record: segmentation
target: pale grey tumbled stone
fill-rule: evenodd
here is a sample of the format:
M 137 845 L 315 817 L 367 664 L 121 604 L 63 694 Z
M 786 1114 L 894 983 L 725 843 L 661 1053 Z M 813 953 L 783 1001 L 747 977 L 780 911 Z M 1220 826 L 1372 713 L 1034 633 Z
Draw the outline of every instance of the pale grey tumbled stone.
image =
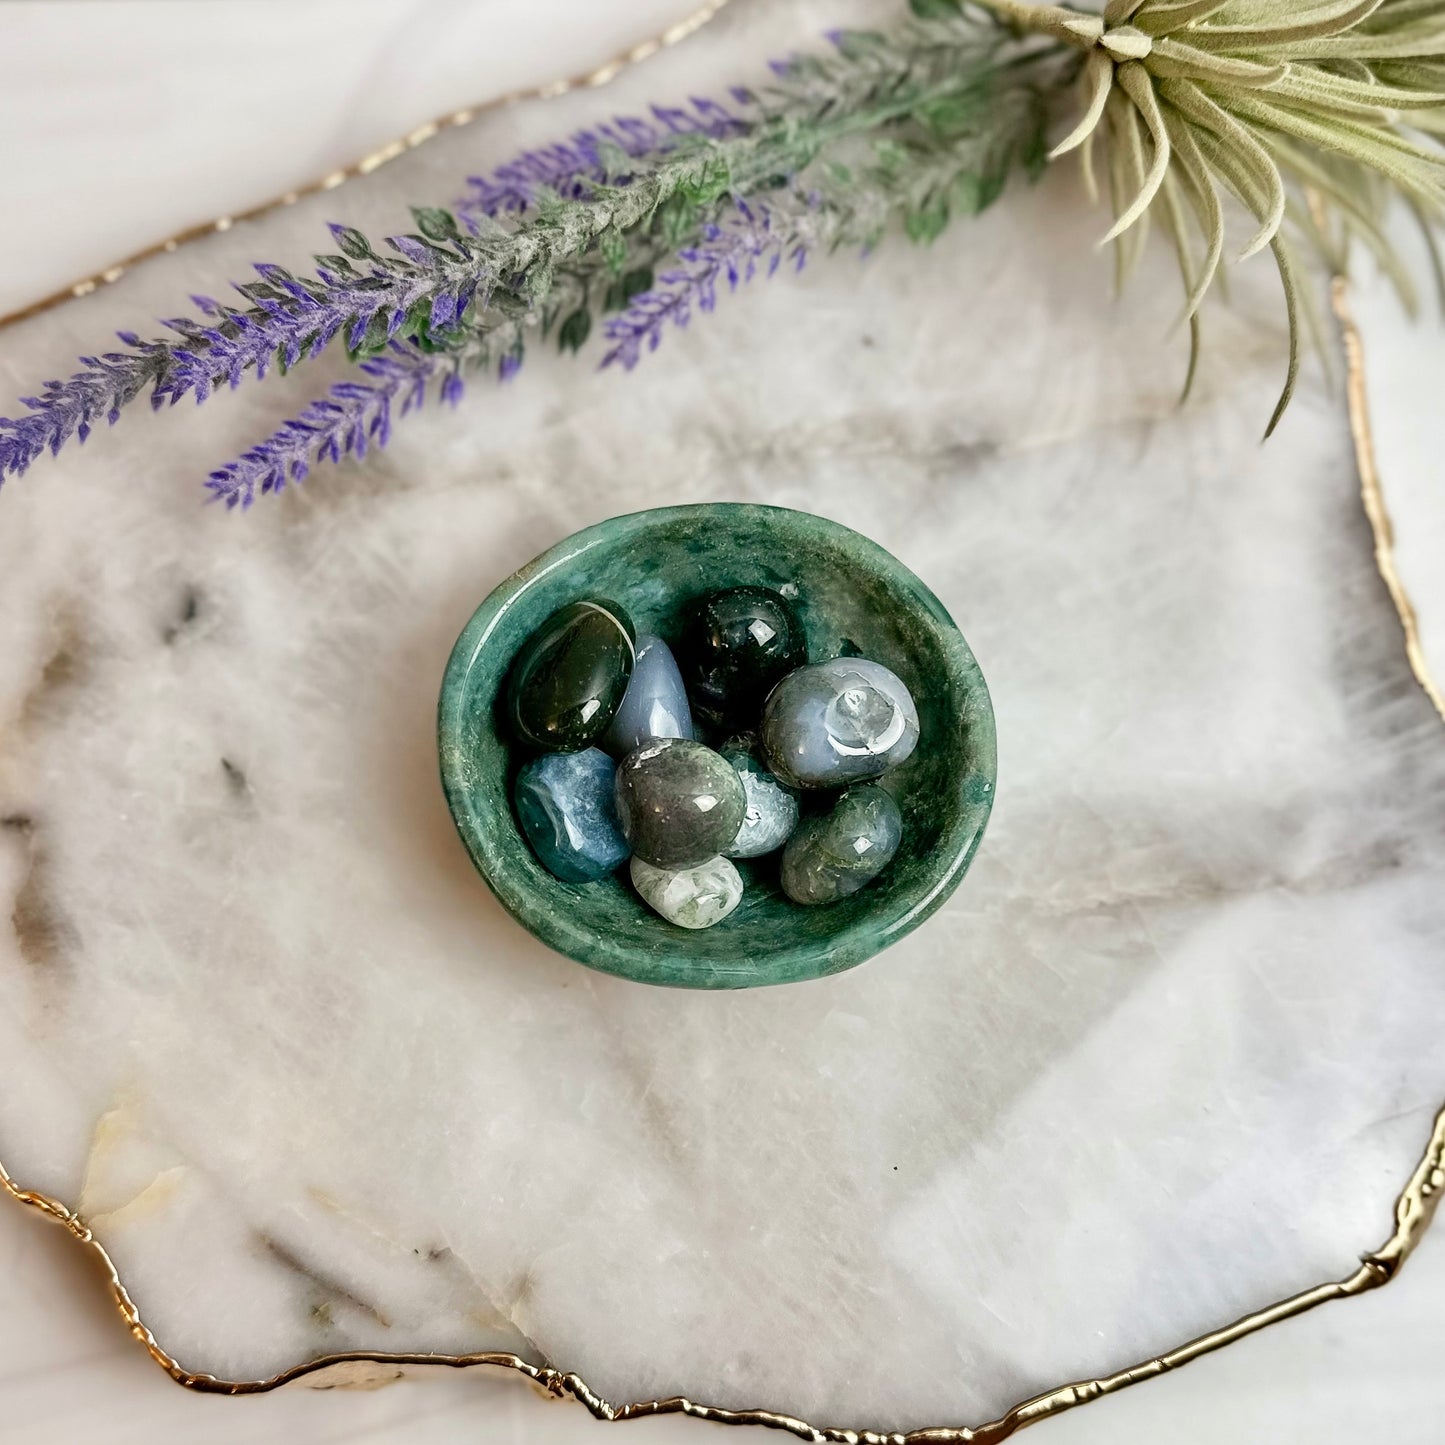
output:
M 667 921 L 692 930 L 709 928 L 726 918 L 738 905 L 743 895 L 743 882 L 735 866 L 726 858 L 719 856 L 690 867 L 671 869 L 655 867 L 634 855 L 630 867 L 633 884 L 645 902 Z
M 679 668 L 668 645 L 655 635 L 641 633 L 636 640 L 636 659 L 625 695 L 604 741 L 607 750 L 618 760 L 646 743 L 666 738 L 693 739 L 695 734 L 689 701 Z
M 799 805 L 796 793 L 769 773 L 748 748 L 729 744 L 721 750 L 723 757 L 735 767 L 743 786 L 747 802 L 744 818 L 732 845 L 724 850 L 725 856 L 732 858 L 752 858 L 770 853 L 783 846 L 798 824 Z
M 910 692 L 899 677 L 881 664 L 864 658 L 840 658 L 797 669 L 779 683 L 767 701 L 762 729 L 764 756 L 769 768 L 784 783 L 803 788 L 837 787 L 878 777 L 910 756 L 919 738 L 918 715 Z

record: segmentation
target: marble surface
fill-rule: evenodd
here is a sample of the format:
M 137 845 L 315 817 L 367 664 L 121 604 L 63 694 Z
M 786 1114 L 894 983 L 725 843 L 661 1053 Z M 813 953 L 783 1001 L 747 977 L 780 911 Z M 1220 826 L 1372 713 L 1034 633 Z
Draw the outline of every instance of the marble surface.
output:
M 158 420 L 142 416 L 6 491 L 0 542 L 0 913 L 0 1154 L 17 1176 L 86 1210 L 164 1343 L 190 1367 L 250 1376 L 338 1347 L 514 1348 L 567 1365 L 618 1397 L 674 1390 L 859 1426 L 974 1421 L 1062 1378 L 1116 1367 L 1349 1267 L 1379 1237 L 1441 1096 L 1440 724 L 1404 671 L 1394 616 L 1371 565 L 1338 398 L 1313 376 L 1274 444 L 1257 447 L 1261 394 L 1279 370 L 1272 287 L 1257 267 L 1216 320 L 1199 400 L 1178 414 L 1160 338 L 1173 305 L 1163 262 L 1115 309 L 1099 262 L 1070 241 L 1095 223 L 1063 174 L 923 255 L 899 250 L 738 297 L 630 379 L 559 360 L 532 365 L 510 390 L 410 424 L 386 457 L 240 520 L 193 505 L 201 475 L 295 404 L 301 378 Z M 666 500 L 745 498 L 817 506 L 881 540 L 938 589 L 977 647 L 996 695 L 1004 769 L 992 832 L 962 892 L 926 929 L 854 975 L 760 996 L 673 997 L 587 974 L 535 947 L 490 903 L 451 836 L 431 757 L 431 707 L 450 639 L 490 583 L 577 523 Z M 6 336 L 8 392 L 257 252 L 302 258 L 324 214 L 394 224 L 404 195 L 447 194 L 460 167 L 592 111 L 589 96 L 447 140 L 339 197 L 156 265 L 115 292 Z M 1341 1415 L 1321 1411 L 1313 1439 L 1396 1402 L 1438 1357 L 1439 1304 L 1417 1303 L 1437 1241 L 1390 1291 L 1287 1328 L 1320 1350 Z M 1158 1437 L 1233 1377 L 1246 1412 L 1287 1353 L 1284 1330 L 1047 1428 L 1060 1438 Z M 701 87 L 845 7 L 741 15 L 629 86 L 634 97 Z M 356 1436 L 316 1398 L 226 1407 L 185 1398 L 160 1412 L 192 1423 L 223 1408 L 303 1411 L 312 1438 Z M 1394 1368 L 1351 1377 L 1366 1319 L 1406 1322 Z M 18 1218 L 6 1227 L 24 1291 L 66 1271 Z M 531 1432 L 519 1391 L 451 1382 L 442 1394 Z M 1417 342 L 1371 318 L 1373 353 Z M 416 1411 L 409 1386 L 373 1422 Z M 1430 1439 L 1406 1408 L 1393 1438 Z
M 7 0 L 0 13 L 6 68 L 3 108 L 6 137 L 25 138 L 2 158 L 9 214 L 38 222 L 6 225 L 0 239 L 0 312 L 49 293 L 185 228 L 249 208 L 354 163 L 431 120 L 501 94 L 589 72 L 696 10 L 693 0 L 333 0 L 306 0 L 269 13 L 270 24 L 258 24 L 255 0 L 65 0 Z
M 778 1433 L 754 1428 L 725 1431 L 689 1421 L 654 1419 L 620 1427 L 600 1426 L 578 1408 L 545 1399 L 507 1379 L 441 1372 L 376 1391 L 319 1391 L 297 1388 L 239 1401 L 199 1395 L 174 1386 L 121 1331 L 95 1277 L 60 1230 L 18 1209 L 0 1209 L 0 1265 L 4 1271 L 6 1310 L 0 1317 L 0 1440 L 105 1440 L 116 1445 L 249 1445 L 276 1439 L 319 1445 L 455 1445 L 598 1445 L 598 1441 L 667 1445 L 777 1445 Z M 1271 1328 L 1177 1372 L 1057 1417 L 1020 1438 L 1039 1445 L 1234 1445 L 1241 1441 L 1308 1440 L 1311 1445 L 1352 1445 L 1386 1439 L 1394 1445 L 1439 1445 L 1439 1301 L 1445 1289 L 1445 1234 L 1428 1239 L 1390 1289 Z

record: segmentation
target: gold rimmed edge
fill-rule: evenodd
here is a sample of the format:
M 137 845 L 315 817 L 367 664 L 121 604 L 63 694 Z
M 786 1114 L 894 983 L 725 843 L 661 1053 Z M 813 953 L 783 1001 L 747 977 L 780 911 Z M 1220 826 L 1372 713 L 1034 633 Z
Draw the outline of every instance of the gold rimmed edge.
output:
M 303 1380 L 314 1388 L 376 1383 L 426 1369 L 494 1369 L 519 1376 L 547 1395 L 579 1402 L 598 1420 L 618 1422 L 662 1415 L 681 1415 L 721 1424 L 773 1428 L 815 1445 L 996 1445 L 1029 1425 L 1177 1369 L 1206 1354 L 1331 1301 L 1349 1299 L 1377 1289 L 1394 1279 L 1431 1223 L 1445 1188 L 1445 1110 L 1442 1106 L 1421 1159 L 1396 1200 L 1393 1231 L 1380 1247 L 1362 1256 L 1360 1266 L 1344 1279 L 1328 1282 L 1251 1313 L 1162 1354 L 1108 1376 L 1072 1382 L 1019 1403 L 994 1421 L 974 1427 L 931 1427 L 902 1433 L 817 1426 L 787 1414 L 764 1409 L 737 1410 L 703 1404 L 680 1395 L 615 1405 L 594 1391 L 580 1375 L 497 1351 L 463 1355 L 351 1352 L 322 1356 L 265 1379 L 238 1382 L 187 1371 L 158 1341 L 143 1321 L 107 1250 L 79 1215 L 48 1195 L 20 1188 L 0 1163 L 0 1187 L 12 1198 L 59 1224 L 92 1254 L 106 1276 L 115 1304 L 133 1337 L 179 1385 L 201 1392 L 236 1396 L 266 1393 Z
M 1345 352 L 1347 401 L 1363 506 L 1372 532 L 1375 562 L 1399 619 L 1404 638 L 1406 656 L 1414 678 L 1445 721 L 1445 691 L 1431 673 L 1422 644 L 1417 614 L 1397 567 L 1394 546 L 1394 527 L 1386 504 L 1375 452 L 1365 373 L 1363 342 L 1349 302 L 1349 285 L 1344 275 L 1334 275 L 1331 284 L 1331 302 Z
M 174 252 L 188 244 L 262 218 L 312 196 L 336 189 L 353 178 L 365 176 L 447 131 L 466 126 L 484 114 L 528 100 L 545 100 L 578 90 L 604 86 L 624 70 L 684 40 L 712 20 L 731 0 L 707 0 L 673 25 L 583 73 L 541 85 L 517 89 L 446 114 L 413 129 L 354 162 L 254 206 L 198 223 L 156 242 L 50 294 L 0 316 L 0 331 L 115 283 L 141 263 Z
M 143 1320 L 108 1251 L 78 1213 L 48 1195 L 20 1187 L 0 1161 L 0 1192 L 62 1226 L 98 1262 L 126 1328 L 147 1353 L 176 1383 L 198 1392 L 236 1396 L 266 1393 L 299 1382 L 318 1387 L 380 1382 L 427 1369 L 493 1369 L 518 1376 L 549 1396 L 575 1400 L 599 1420 L 615 1422 L 662 1415 L 682 1415 L 722 1424 L 772 1428 L 817 1445 L 995 1445 L 1032 1424 L 1158 1376 L 1319 1305 L 1368 1293 L 1393 1280 L 1434 1219 L 1445 1185 L 1445 1109 L 1441 1107 L 1422 1157 L 1396 1200 L 1393 1231 L 1351 1274 L 1274 1303 L 1136 1365 L 1096 1379 L 1074 1381 L 1021 1402 L 987 1424 L 890 1432 L 814 1426 L 794 1416 L 764 1409 L 736 1410 L 702 1404 L 681 1395 L 615 1405 L 593 1390 L 580 1375 L 500 1351 L 450 1355 L 426 1353 L 348 1352 L 322 1356 L 264 1379 L 239 1381 L 188 1371 L 159 1342 Z M 437 136 L 504 106 L 606 84 L 621 71 L 694 33 L 730 2 L 709 0 L 677 24 L 584 74 L 541 86 L 512 91 L 425 124 L 352 164 L 252 208 L 188 228 L 0 319 L 0 330 L 112 284 L 140 263 L 362 177 Z M 1375 457 L 1361 338 L 1348 303 L 1347 281 L 1336 275 L 1330 293 L 1346 356 L 1348 406 L 1363 505 L 1373 535 L 1375 563 L 1400 621 L 1411 673 L 1444 721 L 1445 694 L 1428 669 L 1414 606 L 1396 567 L 1393 530 Z
M 143 1320 L 107 1250 L 78 1213 L 48 1195 L 20 1187 L 0 1161 L 0 1191 L 65 1228 L 98 1261 L 125 1326 L 154 1362 L 181 1386 L 200 1392 L 235 1396 L 266 1393 L 302 1381 L 316 1388 L 380 1382 L 427 1369 L 493 1369 L 518 1376 L 549 1396 L 575 1400 L 599 1420 L 617 1422 L 660 1415 L 681 1415 L 722 1424 L 773 1428 L 815 1445 L 996 1445 L 1027 1426 L 1169 1372 L 1257 1332 L 1332 1301 L 1353 1298 L 1381 1287 L 1393 1280 L 1431 1224 L 1445 1189 L 1445 1108 L 1441 1106 L 1422 1157 L 1395 1201 L 1393 1232 L 1351 1274 L 1283 1299 L 1147 1360 L 1100 1378 L 1074 1381 L 1021 1402 L 996 1419 L 976 1427 L 946 1426 L 895 1433 L 815 1426 L 796 1417 L 767 1409 L 727 1409 L 676 1396 L 616 1404 L 594 1391 L 581 1375 L 500 1351 L 465 1354 L 346 1352 L 319 1357 L 264 1379 L 240 1381 L 187 1371 L 159 1342 Z M 1363 347 L 1347 303 L 1345 282 L 1337 277 L 1331 295 L 1346 349 L 1351 429 L 1361 478 L 1361 496 L 1374 536 L 1376 564 L 1401 621 L 1412 673 L 1444 719 L 1440 693 L 1425 664 L 1412 605 L 1394 564 L 1392 530 L 1375 461 L 1363 371 Z

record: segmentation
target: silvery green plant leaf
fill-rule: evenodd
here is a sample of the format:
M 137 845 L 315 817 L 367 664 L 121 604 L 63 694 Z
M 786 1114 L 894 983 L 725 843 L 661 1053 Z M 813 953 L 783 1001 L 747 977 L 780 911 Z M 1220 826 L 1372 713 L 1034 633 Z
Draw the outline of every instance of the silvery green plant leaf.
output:
M 1018 0 L 977 0 L 1021 34 L 1045 36 L 1083 52 L 1081 115 L 1052 155 L 1082 149 L 1087 166 L 1096 135 L 1105 140 L 1115 221 L 1102 240 L 1118 247 L 1121 274 L 1128 274 L 1150 215 L 1158 215 L 1179 260 L 1193 347 L 1198 345 L 1197 312 L 1220 271 L 1225 245 L 1225 211 L 1220 195 L 1232 196 L 1258 226 L 1238 259 L 1269 247 L 1280 273 L 1291 337 L 1286 382 L 1265 434 L 1272 432 L 1292 395 L 1298 370 L 1303 273 L 1293 260 L 1293 245 L 1302 240 L 1326 247 L 1326 229 L 1312 218 L 1321 208 L 1336 213 L 1339 227 L 1372 250 L 1410 304 L 1413 287 L 1379 226 L 1382 209 L 1392 195 L 1405 197 L 1428 232 L 1438 224 L 1445 201 L 1445 152 L 1434 137 L 1445 131 L 1445 0 L 1110 0 L 1098 17 Z M 1282 232 L 1291 216 L 1302 218 L 1288 241 Z

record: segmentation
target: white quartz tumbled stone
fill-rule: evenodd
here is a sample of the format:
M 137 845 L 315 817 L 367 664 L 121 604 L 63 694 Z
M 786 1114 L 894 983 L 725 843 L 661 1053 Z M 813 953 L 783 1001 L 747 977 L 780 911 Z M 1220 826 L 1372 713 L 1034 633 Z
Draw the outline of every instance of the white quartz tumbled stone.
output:
M 743 884 L 740 874 L 731 861 L 720 856 L 694 866 L 677 869 L 659 868 L 633 856 L 630 866 L 632 881 L 644 901 L 666 920 L 684 928 L 697 930 L 711 927 L 724 919 L 738 906 L 743 894 Z

